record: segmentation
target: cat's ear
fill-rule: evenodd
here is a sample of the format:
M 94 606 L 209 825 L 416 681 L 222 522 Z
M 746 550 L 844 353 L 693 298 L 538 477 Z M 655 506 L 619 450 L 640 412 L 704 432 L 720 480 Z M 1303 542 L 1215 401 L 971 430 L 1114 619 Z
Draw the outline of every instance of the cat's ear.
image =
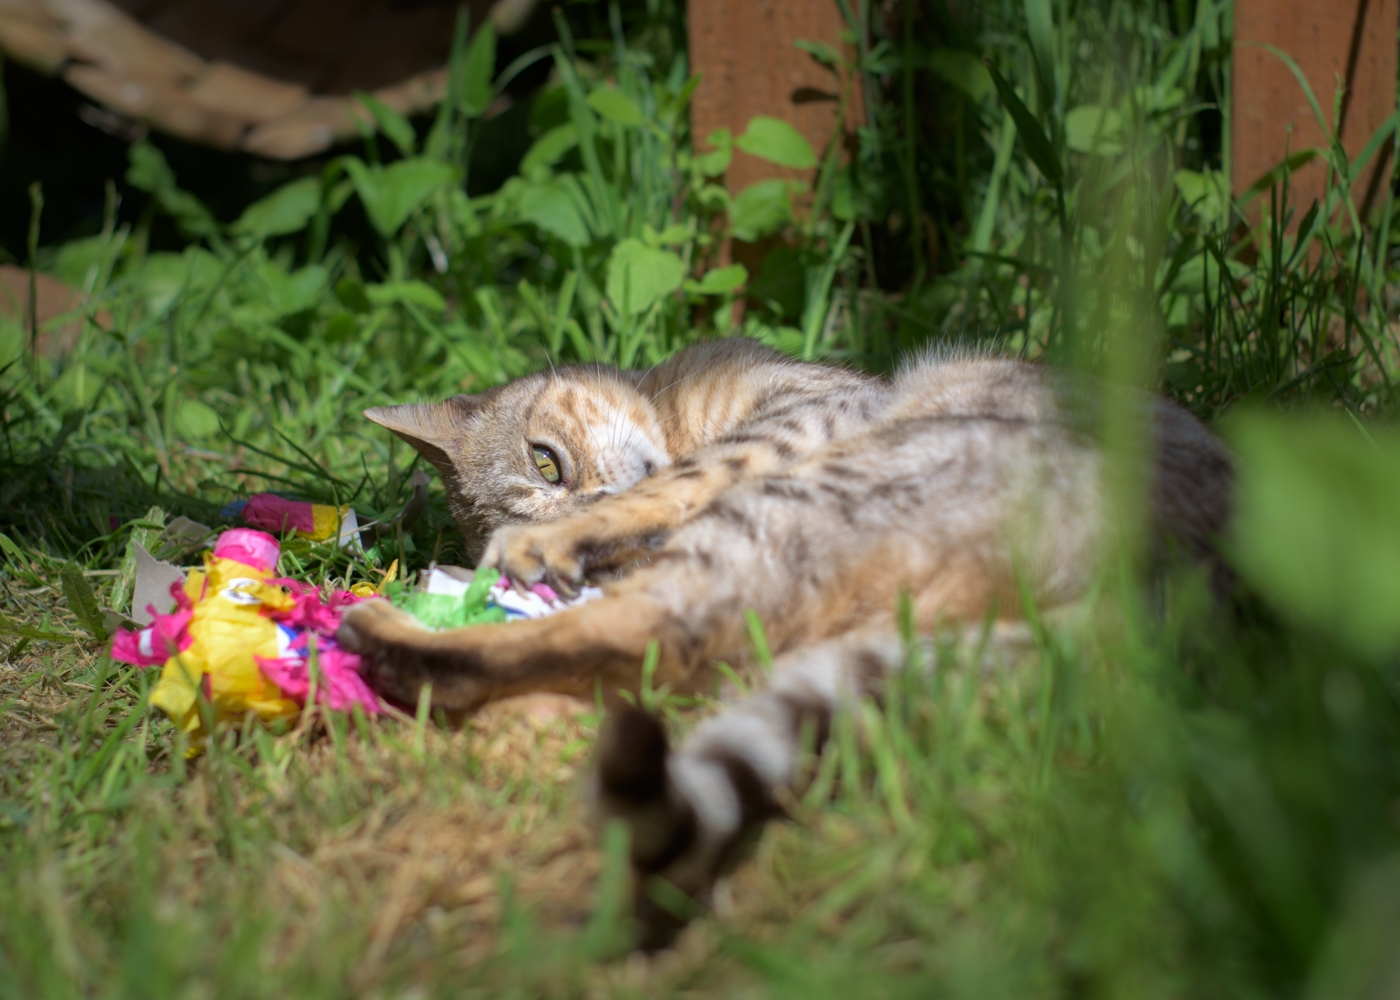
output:
M 443 471 L 453 466 L 446 449 L 459 438 L 465 425 L 492 400 L 499 390 L 494 388 L 474 395 L 459 395 L 438 403 L 422 403 L 377 407 L 365 410 L 364 416 L 387 428 L 414 447 L 429 461 Z

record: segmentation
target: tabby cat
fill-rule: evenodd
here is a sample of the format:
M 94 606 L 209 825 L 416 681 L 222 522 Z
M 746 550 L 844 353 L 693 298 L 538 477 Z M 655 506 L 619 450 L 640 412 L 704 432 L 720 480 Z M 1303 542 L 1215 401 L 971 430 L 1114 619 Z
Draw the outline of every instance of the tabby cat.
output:
M 347 614 L 339 639 L 363 656 L 377 690 L 410 705 L 429 681 L 434 706 L 469 711 L 492 699 L 535 690 L 590 696 L 639 686 L 643 656 L 654 639 L 661 652 L 655 680 L 678 692 L 711 690 L 714 663 L 748 660 L 747 609 L 759 615 L 776 660 L 767 689 L 700 725 L 684 747 L 673 753 L 659 724 L 643 712 L 622 709 L 600 739 L 597 790 L 603 812 L 629 821 L 639 886 L 655 874 L 701 900 L 795 780 L 804 732 L 823 735 L 837 707 L 870 693 L 905 660 L 894 617 L 901 593 L 908 593 L 919 629 L 1019 617 L 1024 586 L 1042 609 L 1068 605 L 1086 593 L 1115 520 L 1102 481 L 1102 456 L 1086 428 L 1089 394 L 1066 374 L 1022 361 L 963 353 L 928 354 L 888 380 L 844 368 L 796 361 L 750 340 L 737 338 L 694 345 L 644 373 L 587 365 L 538 373 L 474 396 L 369 410 L 366 415 L 412 443 L 442 474 L 450 507 L 473 555 L 523 586 L 542 581 L 566 593 L 588 578 L 606 577 L 605 597 L 543 619 L 433 633 L 384 602 L 364 602 Z M 1213 542 L 1228 520 L 1231 462 L 1218 440 L 1181 407 L 1145 396 L 1132 398 L 1152 447 L 1151 523 L 1156 552 L 1173 545 L 1195 558 L 1213 562 Z M 663 944 L 679 924 L 639 895 L 646 944 Z

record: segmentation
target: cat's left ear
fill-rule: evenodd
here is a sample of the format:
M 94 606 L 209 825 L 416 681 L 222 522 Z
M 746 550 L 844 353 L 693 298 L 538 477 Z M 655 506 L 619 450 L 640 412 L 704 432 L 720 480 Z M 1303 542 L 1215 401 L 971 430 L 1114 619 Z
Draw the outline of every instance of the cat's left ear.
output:
M 377 407 L 365 410 L 364 416 L 390 430 L 409 443 L 445 475 L 453 466 L 446 449 L 459 438 L 465 425 L 482 409 L 486 406 L 499 390 L 493 387 L 481 393 L 470 395 L 463 394 L 438 403 L 422 403 Z

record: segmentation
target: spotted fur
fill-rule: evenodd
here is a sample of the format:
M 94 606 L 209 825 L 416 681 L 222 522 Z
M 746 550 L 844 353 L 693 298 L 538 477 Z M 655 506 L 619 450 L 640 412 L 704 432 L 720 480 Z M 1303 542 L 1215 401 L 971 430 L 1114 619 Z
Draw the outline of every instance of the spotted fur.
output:
M 642 375 L 589 367 L 531 376 L 482 398 L 370 414 L 416 443 L 444 473 L 453 509 L 469 538 L 492 533 L 482 557 L 517 581 L 569 587 L 595 571 L 632 569 L 606 584 L 604 598 L 545 619 L 431 634 L 383 602 L 365 602 L 347 614 L 340 639 L 364 656 L 377 689 L 410 704 L 429 681 L 435 705 L 465 711 L 502 696 L 541 689 L 583 695 L 637 689 L 643 655 L 653 639 L 660 645 L 657 680 L 680 692 L 709 690 L 713 663 L 747 660 L 746 610 L 758 613 L 777 658 L 770 688 L 700 726 L 683 749 L 672 753 L 655 721 L 633 711 L 620 714 L 601 739 L 598 790 L 602 812 L 629 820 L 640 885 L 657 876 L 699 899 L 732 863 L 794 780 L 802 732 L 824 734 L 837 707 L 878 687 L 903 659 L 893 620 L 900 594 L 908 593 L 920 629 L 993 618 L 1014 624 L 1027 589 L 1042 610 L 1067 606 L 1086 593 L 1115 520 L 1103 485 L 1101 454 L 1091 434 L 1093 394 L 1049 369 L 1013 360 L 952 354 L 925 356 L 889 382 L 835 367 L 799 363 L 737 338 L 691 348 Z M 1155 455 L 1151 496 L 1155 550 L 1176 547 L 1208 561 L 1229 514 L 1230 460 L 1217 440 L 1196 420 L 1170 403 L 1137 395 L 1127 401 Z M 565 448 L 574 480 L 547 490 L 529 478 L 528 443 L 539 434 Z M 661 945 L 679 924 L 643 892 L 644 941 Z

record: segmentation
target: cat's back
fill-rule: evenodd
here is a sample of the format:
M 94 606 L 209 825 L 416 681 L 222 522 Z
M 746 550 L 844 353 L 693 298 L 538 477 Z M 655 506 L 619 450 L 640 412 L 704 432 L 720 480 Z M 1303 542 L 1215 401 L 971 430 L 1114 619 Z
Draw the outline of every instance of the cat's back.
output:
M 863 409 L 867 420 L 888 389 L 888 384 L 874 376 L 843 367 L 797 360 L 748 337 L 733 337 L 693 344 L 645 374 L 637 389 L 652 400 L 672 455 L 683 455 L 714 442 L 741 427 L 774 414 L 810 419 L 813 411 Z
M 927 351 L 905 364 L 894 380 L 887 420 L 929 417 L 979 419 L 1008 425 L 1051 421 L 1063 415 L 1063 406 L 1058 394 L 1064 387 L 1058 373 L 1040 364 L 965 349 L 947 348 Z

